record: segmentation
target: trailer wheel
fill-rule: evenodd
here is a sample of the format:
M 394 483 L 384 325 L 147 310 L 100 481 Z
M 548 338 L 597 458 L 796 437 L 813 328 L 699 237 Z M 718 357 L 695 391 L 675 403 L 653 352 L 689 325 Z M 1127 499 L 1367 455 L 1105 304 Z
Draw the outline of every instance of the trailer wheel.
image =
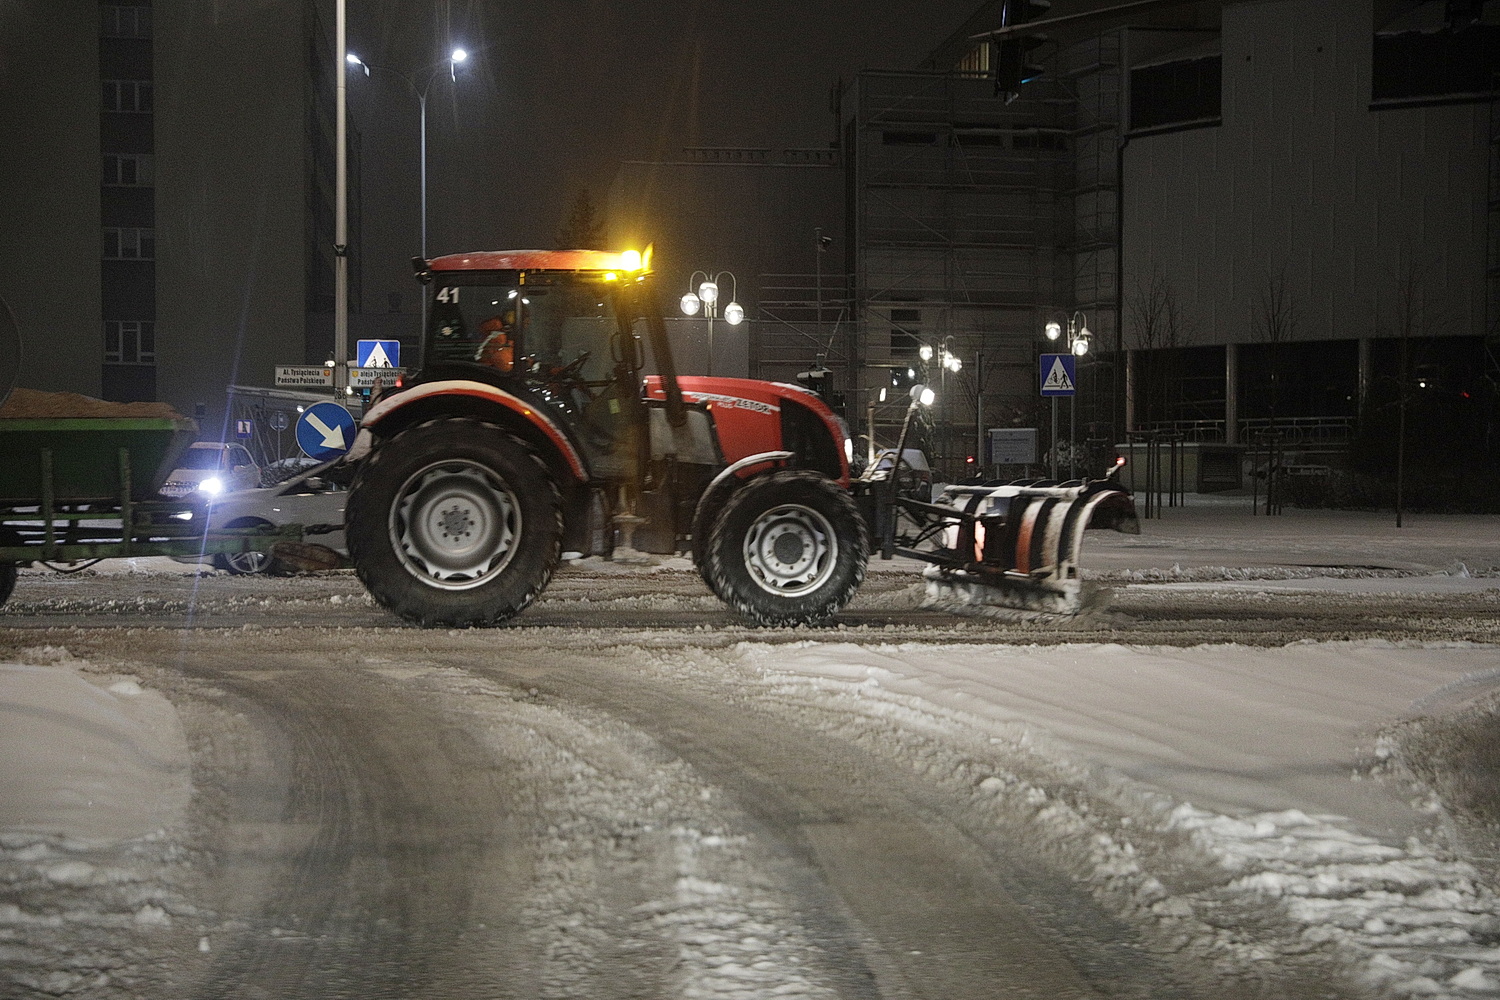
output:
M 548 471 L 524 443 L 496 426 L 471 419 L 450 418 L 426 422 L 403 432 L 377 449 L 362 464 L 352 486 L 346 513 L 346 539 L 357 574 L 376 601 L 406 620 L 423 625 L 492 625 L 504 622 L 527 607 L 547 585 L 560 557 L 562 522 L 560 495 Z
M 710 533 L 707 549 L 707 576 L 714 592 L 751 621 L 763 625 L 790 625 L 815 622 L 828 618 L 848 603 L 864 578 L 868 549 L 865 526 L 849 493 L 821 474 L 806 470 L 780 470 L 749 481 L 730 498 Z
M 246 552 L 216 554 L 213 559 L 214 566 L 235 575 L 267 575 L 284 572 L 269 552 L 250 551 Z M 223 526 L 228 529 L 255 527 L 273 527 L 270 521 L 254 517 L 244 517 L 228 522 Z

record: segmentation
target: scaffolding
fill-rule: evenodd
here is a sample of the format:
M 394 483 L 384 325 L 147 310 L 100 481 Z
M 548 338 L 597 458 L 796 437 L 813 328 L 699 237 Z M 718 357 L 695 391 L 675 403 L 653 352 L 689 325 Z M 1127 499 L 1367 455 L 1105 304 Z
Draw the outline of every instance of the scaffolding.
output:
M 944 386 L 928 448 L 938 473 L 951 478 L 974 471 L 967 459 L 983 465 L 983 427 L 1041 424 L 1036 372 L 1043 325 L 1052 316 L 1083 311 L 1099 348 L 1115 346 L 1119 228 L 1118 159 L 1122 114 L 1120 35 L 1112 32 L 1056 53 L 1051 70 L 1010 103 L 995 93 L 993 79 L 971 72 L 864 72 L 842 92 L 841 111 L 850 251 L 848 329 L 832 335 L 855 393 L 850 405 L 865 409 L 870 399 L 909 367 L 917 379 Z M 1079 423 L 1070 438 L 1113 433 L 1114 390 L 1110 359 L 1094 356 L 1080 370 Z M 923 344 L 946 349 L 967 366 L 959 372 L 941 371 L 920 356 Z

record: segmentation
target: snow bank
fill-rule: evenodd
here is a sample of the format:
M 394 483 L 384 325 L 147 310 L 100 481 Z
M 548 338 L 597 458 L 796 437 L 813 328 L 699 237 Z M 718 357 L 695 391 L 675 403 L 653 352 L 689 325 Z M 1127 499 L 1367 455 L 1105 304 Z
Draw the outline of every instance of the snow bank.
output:
M 1073 843 L 1095 889 L 1197 941 L 1205 956 L 1229 956 L 1237 965 L 1328 950 L 1364 984 L 1389 995 L 1466 997 L 1500 992 L 1500 902 L 1472 867 L 1441 850 L 1439 805 L 1426 796 L 1408 802 L 1406 787 L 1366 779 L 1390 746 L 1376 741 L 1380 725 L 1420 708 L 1432 693 L 1494 675 L 1495 648 L 1468 644 L 1298 643 L 1278 650 L 1216 645 L 1185 649 L 1088 645 L 1049 647 L 741 643 L 734 655 L 763 682 L 799 700 L 891 720 L 912 732 L 978 732 L 1054 768 L 1052 783 L 1006 771 L 958 776 L 979 804 L 992 800 L 1029 814 L 1057 843 Z M 1289 940 L 1242 940 L 1223 932 L 1226 908 L 1276 907 L 1294 930 Z M 1220 874 L 1193 885 L 1177 885 L 1142 860 L 1173 840 L 1186 843 Z M 1109 808 L 1099 810 L 1077 800 L 1078 790 Z
M 174 709 L 165 698 L 129 679 L 111 678 L 101 687 L 79 671 L 84 662 L 72 659 L 65 650 L 44 648 L 28 651 L 27 662 L 0 664 L 0 769 L 0 834 L 41 834 L 79 843 L 98 845 L 134 839 L 174 825 L 185 812 L 190 793 L 187 743 Z

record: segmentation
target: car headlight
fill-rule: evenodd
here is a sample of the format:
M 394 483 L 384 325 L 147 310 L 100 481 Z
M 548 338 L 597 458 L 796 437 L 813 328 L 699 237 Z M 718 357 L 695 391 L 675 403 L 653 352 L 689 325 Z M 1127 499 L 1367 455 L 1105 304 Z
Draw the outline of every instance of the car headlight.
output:
M 222 492 L 224 488 L 222 481 L 217 478 L 208 478 L 199 483 L 198 487 L 201 492 L 212 495 L 216 495 Z

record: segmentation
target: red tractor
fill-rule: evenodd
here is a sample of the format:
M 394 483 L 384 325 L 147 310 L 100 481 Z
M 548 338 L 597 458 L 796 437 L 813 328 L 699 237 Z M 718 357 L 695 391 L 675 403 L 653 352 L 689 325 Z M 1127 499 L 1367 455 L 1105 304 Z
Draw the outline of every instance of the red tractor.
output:
M 846 426 L 817 395 L 795 386 L 754 380 L 677 375 L 648 268 L 637 254 L 578 250 L 484 252 L 413 261 L 432 296 L 420 370 L 372 402 L 349 457 L 358 464 L 346 513 L 348 548 L 358 574 L 376 601 L 405 619 L 425 625 L 494 625 L 522 612 L 546 587 L 564 551 L 606 556 L 619 547 L 651 553 L 690 553 L 709 588 L 755 623 L 785 625 L 826 619 L 848 603 L 862 581 L 873 535 L 883 556 L 908 555 L 930 562 L 933 585 L 969 599 L 1061 611 L 1078 610 L 1077 539 L 1091 520 L 1130 531 L 1136 519 L 1128 494 L 1110 482 L 965 488 L 945 503 L 898 495 L 887 471 L 851 476 L 852 443 Z

